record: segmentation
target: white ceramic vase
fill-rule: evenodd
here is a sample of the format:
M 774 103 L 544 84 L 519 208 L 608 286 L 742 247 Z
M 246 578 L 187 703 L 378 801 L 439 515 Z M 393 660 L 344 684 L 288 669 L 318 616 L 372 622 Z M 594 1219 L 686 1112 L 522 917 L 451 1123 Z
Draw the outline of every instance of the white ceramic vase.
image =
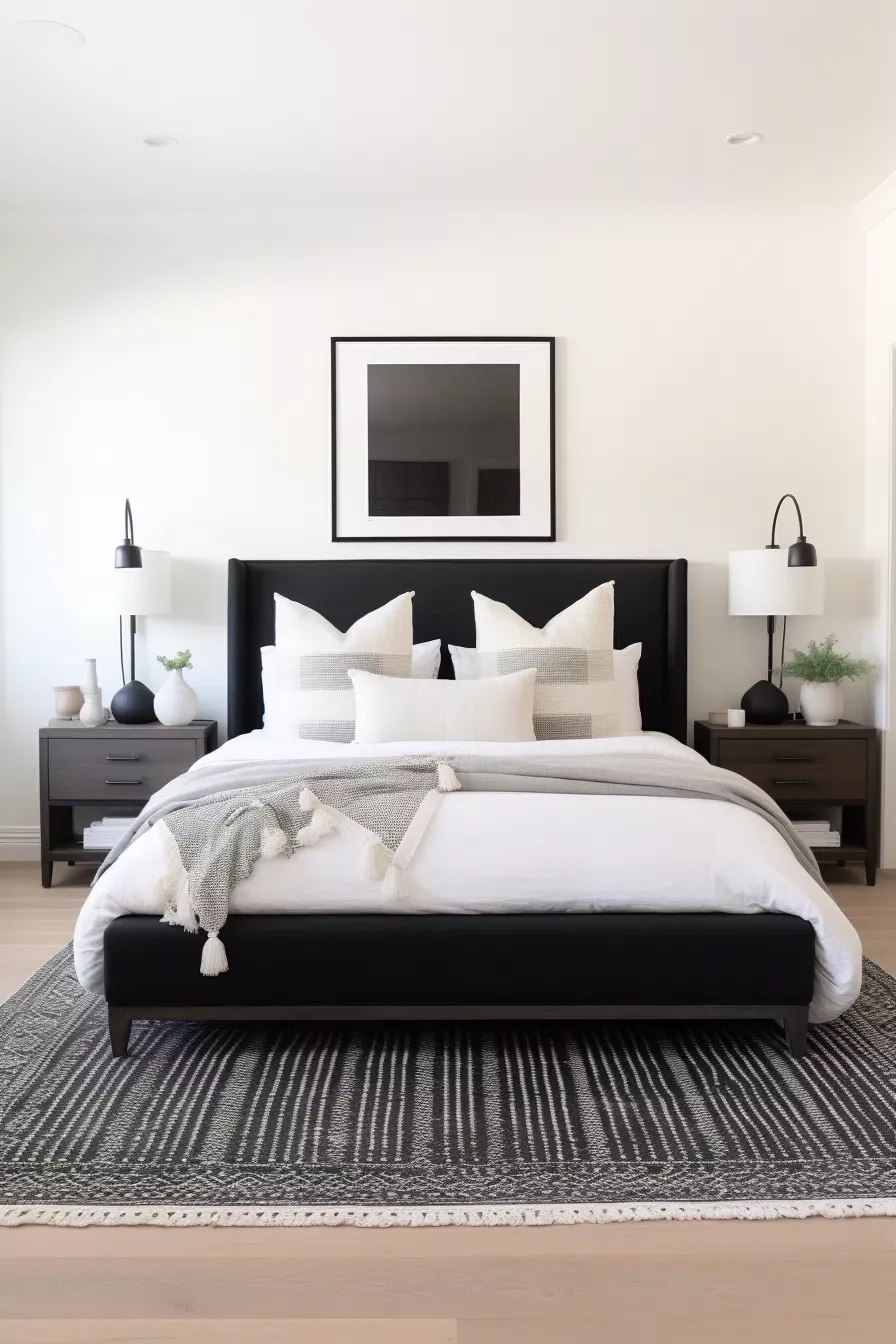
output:
M 85 698 L 91 695 L 96 695 L 99 691 L 97 676 L 96 658 L 85 658 L 83 675 L 80 689 Z
M 87 727 L 96 727 L 102 725 L 106 719 L 106 712 L 102 704 L 102 691 L 98 688 L 96 692 L 85 694 L 84 703 L 79 713 L 80 722 Z
M 154 708 L 157 719 L 165 726 L 184 726 L 192 722 L 196 715 L 198 700 L 196 693 L 183 679 L 183 670 L 179 668 L 170 671 L 164 684 L 154 698 Z
M 837 724 L 842 717 L 843 707 L 843 690 L 840 682 L 815 682 L 803 681 L 800 691 L 800 708 L 806 723 L 811 726 L 832 726 Z

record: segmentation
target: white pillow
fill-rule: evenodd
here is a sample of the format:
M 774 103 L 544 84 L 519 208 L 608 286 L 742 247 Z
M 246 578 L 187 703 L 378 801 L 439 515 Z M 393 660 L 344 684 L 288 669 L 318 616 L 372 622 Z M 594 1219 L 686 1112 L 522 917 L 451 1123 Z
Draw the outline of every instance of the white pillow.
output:
M 489 677 L 528 667 L 537 668 L 534 721 L 537 739 L 592 738 L 616 735 L 619 729 L 613 659 L 614 588 L 612 581 L 599 586 L 551 619 L 542 630 L 533 626 L 507 605 L 472 592 L 476 624 L 476 676 Z
M 641 732 L 642 726 L 638 674 L 639 663 L 642 651 L 642 644 L 637 642 L 613 653 L 614 676 L 617 692 L 617 707 L 620 733 Z M 475 678 L 477 650 L 465 647 L 448 645 L 456 679 L 463 680 Z
M 410 677 L 412 657 L 412 593 L 408 592 L 363 616 L 344 634 L 313 609 L 275 593 L 275 648 L 262 649 L 263 682 L 266 708 L 265 725 L 276 729 L 292 728 L 299 737 L 350 743 L 354 735 L 354 692 L 347 672 L 353 667 L 392 677 Z
M 284 653 L 273 645 L 261 647 L 262 667 L 262 688 L 265 711 L 264 718 L 265 726 L 277 731 L 298 733 L 303 711 L 303 702 L 301 682 L 301 655 Z M 438 676 L 441 657 L 441 640 L 436 640 L 412 646 L 411 678 L 430 679 Z
M 355 742 L 362 743 L 401 741 L 480 741 L 525 742 L 534 740 L 533 715 L 536 669 L 527 669 L 505 676 L 468 681 L 396 679 L 353 669 L 348 672 L 355 689 Z
M 441 639 L 412 645 L 411 677 L 427 679 L 436 678 L 439 672 L 441 659 Z

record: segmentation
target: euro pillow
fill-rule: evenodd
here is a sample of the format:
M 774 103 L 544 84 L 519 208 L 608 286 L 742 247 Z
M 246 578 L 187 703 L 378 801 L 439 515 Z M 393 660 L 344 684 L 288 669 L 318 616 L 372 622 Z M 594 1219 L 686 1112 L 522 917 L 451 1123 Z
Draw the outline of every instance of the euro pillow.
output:
M 439 672 L 441 660 L 441 640 L 437 639 L 422 643 L 414 644 L 412 650 L 411 677 L 427 679 L 436 678 Z
M 262 666 L 262 687 L 265 712 L 264 718 L 265 726 L 273 730 L 297 734 L 302 717 L 303 705 L 301 667 L 301 655 L 285 653 L 273 646 L 265 646 L 261 648 Z M 441 659 L 441 640 L 436 640 L 412 646 L 411 678 L 430 679 L 438 676 Z
M 536 675 L 535 669 L 526 669 L 504 676 L 467 681 L 408 679 L 402 680 L 353 669 L 348 672 L 355 691 L 355 742 L 362 743 L 405 741 L 480 741 L 523 742 L 534 741 L 533 716 Z
M 643 645 L 638 642 L 613 652 L 614 679 L 616 686 L 619 726 L 618 731 L 622 734 L 642 731 L 642 720 L 638 676 L 638 669 Z M 448 645 L 455 677 L 460 680 L 475 678 L 477 650 L 460 646 Z
M 596 738 L 615 735 L 620 731 L 613 661 L 614 591 L 613 581 L 600 585 L 551 619 L 542 629 L 533 626 L 510 607 L 478 593 L 472 592 L 476 625 L 476 676 L 489 678 L 532 666 L 537 672 L 534 712 L 535 734 L 539 740 L 569 738 Z
M 293 730 L 301 738 L 349 743 L 354 738 L 354 693 L 347 671 L 357 668 L 388 677 L 409 678 L 412 664 L 412 592 L 407 592 L 360 618 L 344 633 L 313 609 L 275 593 L 275 647 L 262 650 L 263 683 L 265 696 L 265 727 Z

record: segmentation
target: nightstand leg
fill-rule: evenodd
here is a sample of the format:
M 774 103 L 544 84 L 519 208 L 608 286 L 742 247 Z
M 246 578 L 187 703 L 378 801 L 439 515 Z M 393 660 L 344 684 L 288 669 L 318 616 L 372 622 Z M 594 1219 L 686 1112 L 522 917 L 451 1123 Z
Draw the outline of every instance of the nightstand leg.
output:
M 41 859 L 41 878 L 43 887 L 48 888 L 52 886 L 53 861 Z
M 866 877 L 866 886 L 876 886 L 876 874 L 877 870 L 875 861 L 871 860 L 868 860 L 865 865 Z

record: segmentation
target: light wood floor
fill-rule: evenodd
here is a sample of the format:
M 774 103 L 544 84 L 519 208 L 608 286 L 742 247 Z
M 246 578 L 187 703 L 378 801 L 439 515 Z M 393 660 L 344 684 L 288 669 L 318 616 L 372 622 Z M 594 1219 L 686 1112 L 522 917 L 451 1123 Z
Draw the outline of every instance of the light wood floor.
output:
M 59 1229 L 34 1227 L 0 1230 L 0 1344 L 159 1344 L 170 1341 L 217 1344 L 495 1344 L 717 1344 L 882 1343 L 896 1340 L 896 1218 L 838 1222 L 664 1223 L 530 1229 Z M 37 865 L 0 864 L 0 997 L 10 993 L 68 938 L 87 886 L 84 873 L 61 868 L 52 891 L 41 891 Z M 861 934 L 867 954 L 896 975 L 896 874 L 882 877 L 875 889 L 866 889 L 857 870 L 830 870 L 835 895 Z

